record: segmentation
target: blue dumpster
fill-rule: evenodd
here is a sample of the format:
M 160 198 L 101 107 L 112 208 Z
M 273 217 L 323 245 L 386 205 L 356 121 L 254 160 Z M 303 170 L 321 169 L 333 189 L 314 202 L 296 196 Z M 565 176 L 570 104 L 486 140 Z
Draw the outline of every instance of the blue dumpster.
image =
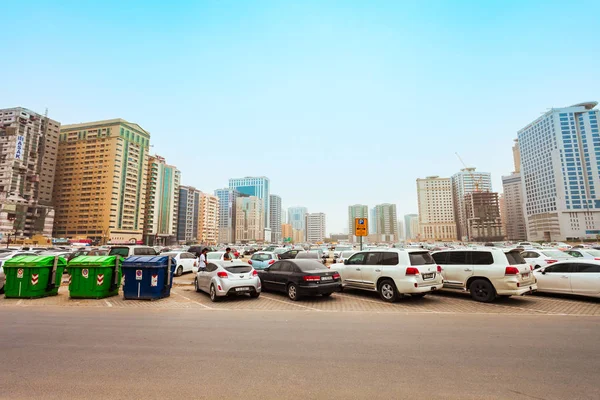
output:
M 177 265 L 171 256 L 131 256 L 124 260 L 121 267 L 123 272 L 124 279 L 123 292 L 124 299 L 140 299 L 151 300 L 169 297 L 172 284 L 174 271 Z

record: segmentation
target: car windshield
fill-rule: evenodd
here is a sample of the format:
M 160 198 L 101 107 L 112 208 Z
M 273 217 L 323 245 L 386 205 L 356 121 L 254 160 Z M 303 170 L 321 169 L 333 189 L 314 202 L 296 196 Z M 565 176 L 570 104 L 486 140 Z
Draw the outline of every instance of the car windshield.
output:
M 220 260 L 223 253 L 211 252 L 213 253 L 207 253 L 207 260 Z
M 548 257 L 559 258 L 566 258 L 571 257 L 570 255 L 561 251 L 544 251 L 541 253 Z
M 341 253 L 341 257 L 343 258 L 347 258 L 354 254 L 354 252 L 352 251 L 344 251 Z
M 239 265 L 237 266 L 225 267 L 224 269 L 229 272 L 232 273 L 246 273 L 251 271 L 253 267 L 249 266 Z
M 255 254 L 251 259 L 254 261 L 266 261 L 271 259 L 271 256 L 268 254 Z
M 349 247 L 337 247 L 336 246 L 335 251 L 339 252 L 351 250 L 351 248 Z
M 278 248 L 274 250 L 274 253 L 277 254 L 281 254 L 287 251 L 287 249 L 285 248 Z
M 434 264 L 435 262 L 432 257 L 428 252 L 411 252 L 410 254 L 409 252 L 409 257 L 411 265 L 415 266 L 422 265 Z
M 517 251 L 511 251 L 506 253 L 505 252 L 508 261 L 510 265 L 521 264 L 526 264 L 526 262 L 519 252 Z
M 128 257 L 129 255 L 129 248 L 127 247 L 114 247 L 110 249 L 109 254 L 110 255 L 119 255 L 123 257 Z

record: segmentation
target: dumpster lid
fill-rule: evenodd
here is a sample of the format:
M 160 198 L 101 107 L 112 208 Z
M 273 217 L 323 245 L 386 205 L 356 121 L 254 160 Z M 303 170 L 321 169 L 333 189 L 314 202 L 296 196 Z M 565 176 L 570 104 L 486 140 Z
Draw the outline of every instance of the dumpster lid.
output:
M 55 256 L 47 255 L 40 256 L 36 255 L 30 255 L 18 256 L 18 255 L 3 263 L 3 267 L 49 267 L 53 266 L 54 262 Z M 67 262 L 65 258 L 59 256 L 57 266 L 66 266 Z
M 168 265 L 169 256 L 163 255 L 157 256 L 133 256 L 129 257 L 123 261 L 122 267 L 151 268 L 163 268 Z M 172 257 L 171 265 L 174 266 L 176 265 L 176 260 Z
M 84 268 L 97 266 L 104 267 L 111 267 L 115 265 L 115 260 L 116 256 L 78 256 L 71 260 L 68 264 L 69 267 L 80 267 Z

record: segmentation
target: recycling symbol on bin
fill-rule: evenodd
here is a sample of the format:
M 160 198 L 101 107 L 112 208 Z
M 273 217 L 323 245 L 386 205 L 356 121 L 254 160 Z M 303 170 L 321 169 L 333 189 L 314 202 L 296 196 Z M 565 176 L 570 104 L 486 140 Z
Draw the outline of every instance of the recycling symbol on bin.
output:
M 82 269 L 82 274 L 83 278 L 86 278 L 87 279 L 89 275 L 89 270 L 87 269 Z

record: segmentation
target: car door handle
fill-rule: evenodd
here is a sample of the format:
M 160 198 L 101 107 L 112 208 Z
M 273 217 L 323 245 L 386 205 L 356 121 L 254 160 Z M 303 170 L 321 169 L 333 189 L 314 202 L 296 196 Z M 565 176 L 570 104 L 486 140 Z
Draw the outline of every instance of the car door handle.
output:
M 376 269 L 375 272 L 381 272 L 381 270 L 380 269 Z
M 473 270 L 469 268 L 465 268 L 467 269 L 464 269 L 464 271 L 469 272 Z
M 361 269 L 360 268 L 356 268 L 356 271 L 360 271 Z
M 569 277 L 567 276 L 563 276 L 565 275 L 561 276 L 561 278 L 567 279 Z

